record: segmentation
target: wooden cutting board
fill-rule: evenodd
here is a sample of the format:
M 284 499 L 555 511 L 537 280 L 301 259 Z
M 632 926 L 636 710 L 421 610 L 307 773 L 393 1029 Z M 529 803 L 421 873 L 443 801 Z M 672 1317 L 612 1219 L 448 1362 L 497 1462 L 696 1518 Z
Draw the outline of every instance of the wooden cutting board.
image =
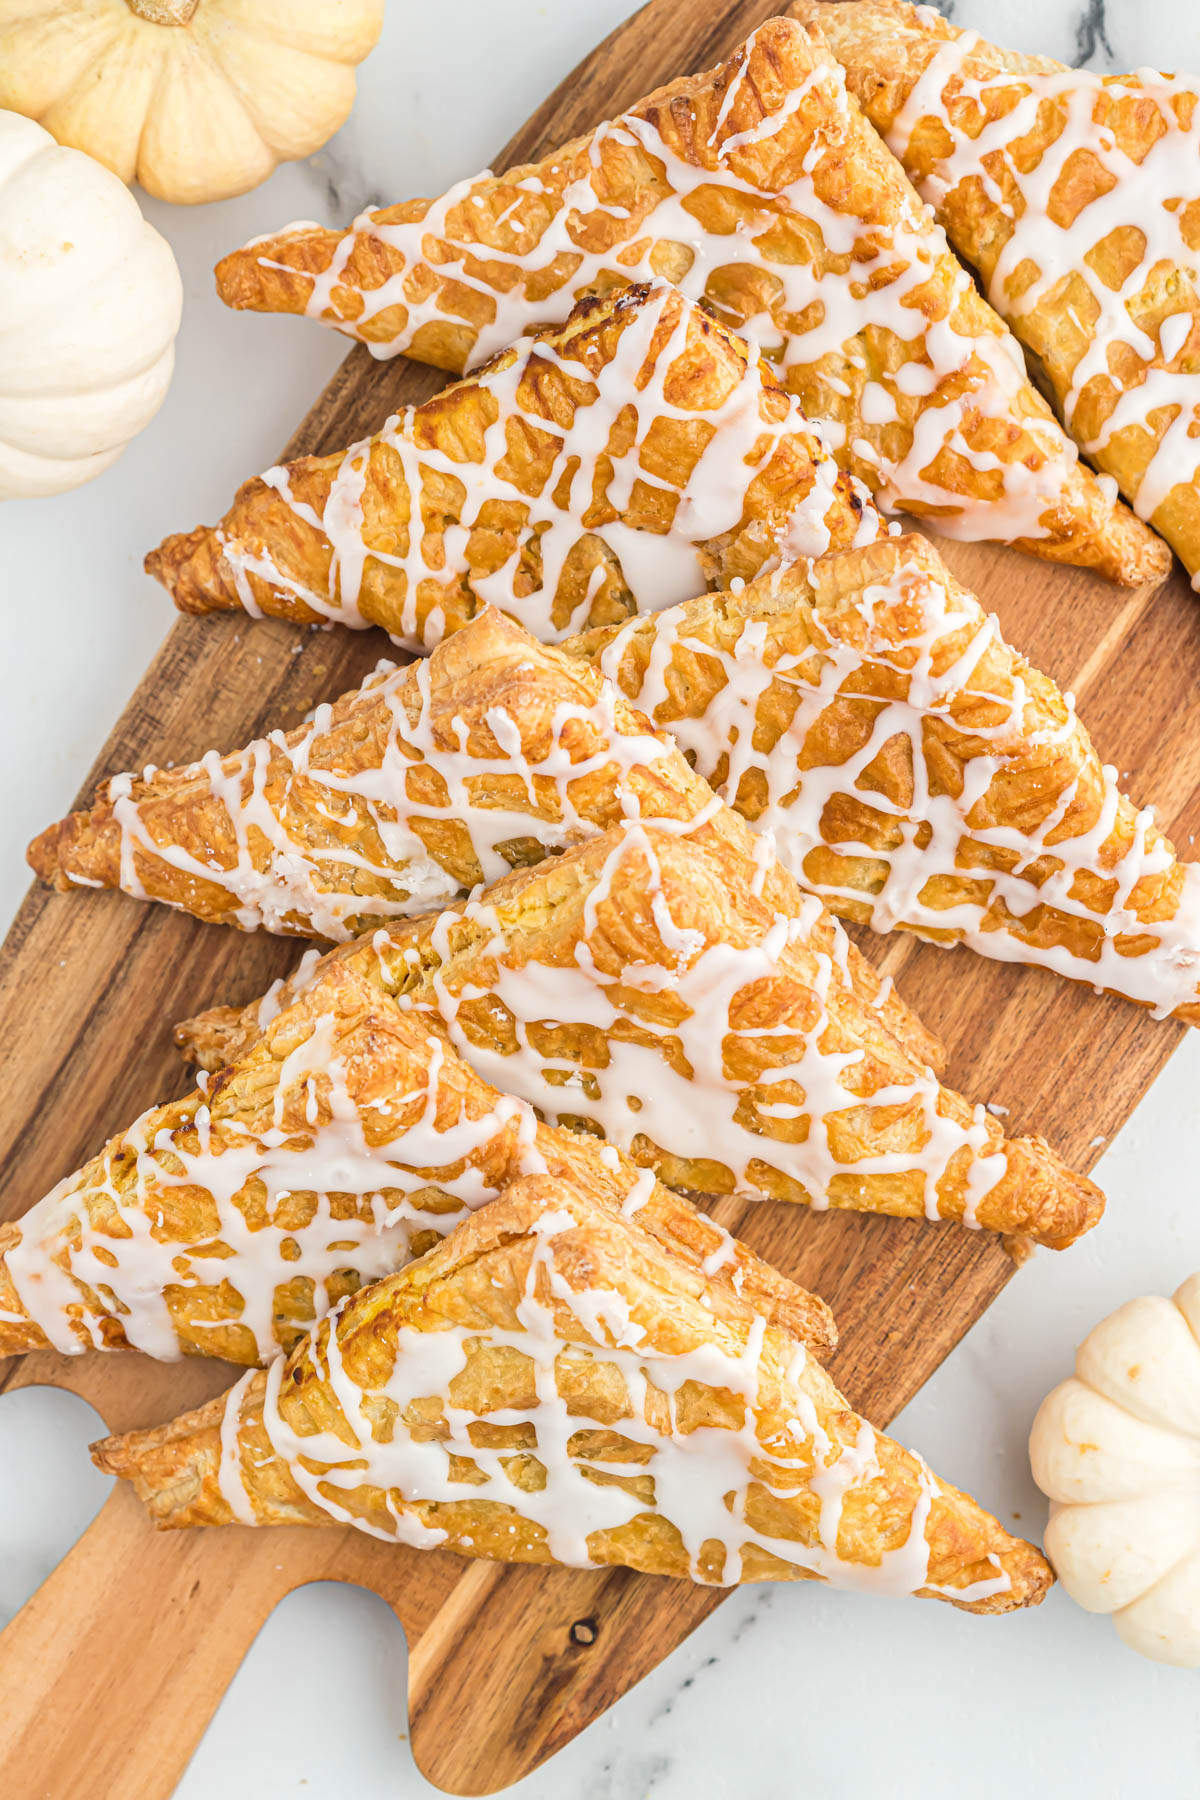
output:
M 452 1794 L 492 1794 L 537 1767 L 665 1657 L 724 1597 L 720 1593 L 628 1574 L 510 1569 L 384 1545 L 346 1530 L 153 1534 L 130 1490 L 121 1488 L 0 1639 L 0 1791 L 11 1800 L 166 1800 L 260 1625 L 284 1593 L 317 1578 L 360 1582 L 392 1604 L 408 1638 L 411 1749 L 423 1774 Z M 222 930 L 113 895 L 59 896 L 37 888 L 28 895 L 0 957 L 0 1013 L 6 1056 L 0 1095 L 0 1216 L 16 1216 L 149 1103 L 181 1094 L 189 1080 L 169 1045 L 170 1023 L 210 1002 L 248 998 L 296 961 L 295 944 Z M 999 613 L 1008 635 L 1077 696 L 1101 750 L 1186 847 L 1200 824 L 1200 616 L 1184 580 L 1133 595 L 1009 552 L 949 544 L 947 560 Z M 1012 1132 L 1039 1131 L 1083 1171 L 1133 1109 L 1180 1039 L 1181 1029 L 1033 971 L 1004 967 L 904 940 L 869 939 L 867 947 L 950 1046 L 953 1084 L 1008 1107 Z M 883 1426 L 918 1389 L 1014 1272 L 998 1243 L 965 1230 L 723 1201 L 713 1210 L 760 1251 L 832 1302 L 843 1336 L 832 1370 L 855 1405 Z M 93 777 L 236 745 L 354 684 L 387 648 L 376 634 L 297 634 L 281 624 L 224 617 L 177 621 L 103 750 Z M 653 0 L 570 75 L 497 159 L 497 166 L 540 155 L 678 74 L 708 67 L 774 11 L 769 0 Z M 59 1358 L 46 1353 L 7 1366 L 8 1386 L 53 1383 L 87 1397 L 113 1430 L 160 1421 L 230 1384 L 224 1364 L 157 1365 L 139 1356 Z M 301 426 L 288 453 L 334 449 L 377 427 L 398 404 L 427 397 L 444 378 L 401 360 L 380 364 L 356 348 Z M 229 493 L 250 470 L 229 469 Z

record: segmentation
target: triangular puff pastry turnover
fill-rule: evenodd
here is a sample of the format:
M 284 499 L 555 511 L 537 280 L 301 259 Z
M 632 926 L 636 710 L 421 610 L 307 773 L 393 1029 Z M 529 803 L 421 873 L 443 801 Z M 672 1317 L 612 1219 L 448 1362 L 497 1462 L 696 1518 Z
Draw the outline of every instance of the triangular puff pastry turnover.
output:
M 1120 792 L 1116 768 L 1101 762 L 1073 701 L 1005 642 L 997 619 L 955 580 L 927 540 L 911 534 L 776 571 L 733 594 L 721 594 L 570 641 L 565 650 L 599 665 L 634 705 L 671 734 L 712 787 L 759 831 L 771 831 L 775 851 L 802 884 L 843 918 L 950 944 L 960 941 L 990 958 L 1036 964 L 1192 1024 L 1200 1024 L 1200 865 L 1181 863 L 1148 809 L 1139 810 Z
M 110 1438 L 92 1448 L 98 1466 L 131 1481 L 160 1529 L 226 1524 L 351 1525 L 386 1540 L 502 1561 L 630 1568 L 724 1586 L 755 1580 L 817 1579 L 836 1586 L 945 1599 L 974 1612 L 1001 1612 L 1040 1601 L 1053 1579 L 1043 1557 L 852 1410 L 806 1346 L 744 1302 L 715 1315 L 702 1280 L 631 1219 L 613 1212 L 579 1187 L 546 1177 L 523 1180 L 419 1261 L 359 1295 L 265 1373 L 250 1373 L 227 1395 L 162 1427 Z
M 1018 346 L 959 265 L 898 164 L 864 120 L 827 51 L 791 19 L 767 21 L 728 61 L 709 73 L 679 80 L 540 163 L 462 181 L 443 196 L 366 212 L 345 232 L 299 226 L 235 252 L 217 267 L 219 293 L 232 306 L 308 313 L 366 341 L 377 356 L 404 352 L 457 373 L 495 352 L 532 326 L 563 319 L 580 293 L 663 276 L 761 344 L 811 418 L 825 422 L 842 463 L 869 484 L 882 506 L 923 514 L 952 535 L 1017 542 L 1026 550 L 1135 583 L 1162 575 L 1168 565 L 1162 546 L 1095 481 L 1029 382 Z
M 950 1090 L 894 1036 L 856 984 L 846 934 L 813 896 L 805 896 L 740 821 L 725 809 L 720 823 L 686 835 L 649 822 L 626 825 L 503 881 L 464 906 L 387 930 L 331 953 L 426 1016 L 488 1080 L 532 1103 L 547 1119 L 600 1133 L 672 1186 L 916 1218 L 951 1219 L 1064 1247 L 1097 1222 L 1104 1200 L 1092 1183 L 1072 1173 L 1039 1138 L 1007 1141 L 995 1117 Z M 240 1015 L 225 1010 L 180 1028 L 196 1053 L 217 1062 L 259 1030 L 256 1006 Z
M 852 0 L 832 6 L 802 0 L 792 11 L 820 29 L 845 68 L 850 88 L 929 202 L 959 254 L 977 270 L 993 307 L 1009 321 L 1080 448 L 1176 550 L 1196 585 L 1200 585 L 1200 84 L 1195 77 L 1140 69 L 1132 74 L 1102 75 L 996 47 L 975 32 L 956 28 L 931 8 L 893 0 Z
M 675 290 L 660 282 L 581 302 L 564 327 L 521 340 L 472 377 L 391 418 L 375 436 L 335 455 L 299 459 L 244 485 L 220 525 L 167 539 L 146 561 L 186 612 L 245 609 L 305 622 L 332 619 L 354 626 L 379 625 L 409 650 L 428 649 L 492 601 L 545 642 L 690 598 L 706 587 L 750 578 L 778 557 L 812 556 L 877 536 L 882 526 L 864 490 L 840 472 L 827 447 L 760 357 Z
M 633 816 L 695 823 L 711 815 L 712 789 L 762 834 L 799 882 L 843 918 L 1044 967 L 1193 1024 L 1200 1022 L 1200 873 L 1120 791 L 1115 768 L 1102 764 L 1071 699 L 1006 644 L 996 619 L 956 582 L 927 541 L 912 534 L 780 569 L 746 586 L 547 647 L 489 608 L 420 662 L 400 671 L 385 663 L 361 686 L 295 729 L 185 767 L 119 776 L 102 785 L 95 804 L 43 832 L 28 851 L 35 870 L 62 891 L 116 886 L 217 921 L 338 940 L 445 901 Z M 647 729 L 642 711 L 681 745 Z
M 365 684 L 288 734 L 276 733 L 222 759 L 213 754 L 188 767 L 119 776 L 102 786 L 96 805 L 52 827 L 29 848 L 32 866 L 62 889 L 119 886 L 136 897 L 159 899 L 208 920 L 346 940 L 394 917 L 412 915 L 635 816 L 744 837 L 671 740 L 647 729 L 645 722 L 591 664 L 540 643 L 490 607 L 424 659 L 401 671 L 384 663 Z M 861 997 L 919 1060 L 941 1067 L 943 1048 L 853 946 L 847 945 L 847 969 Z
M 396 916 L 419 913 L 617 822 L 627 812 L 688 820 L 712 805 L 712 794 L 665 736 L 654 732 L 590 664 L 542 644 L 490 606 L 424 658 L 402 668 L 382 663 L 365 683 L 286 733 L 276 731 L 227 756 L 209 755 L 191 765 L 118 776 L 101 785 L 94 806 L 46 830 L 29 849 L 33 867 L 62 890 L 117 886 L 136 897 L 164 901 L 206 920 L 340 941 Z
M 710 1303 L 720 1308 L 735 1286 L 808 1343 L 828 1349 L 835 1339 L 828 1309 L 764 1264 L 682 1197 L 669 1193 L 610 1147 L 538 1123 L 528 1107 L 491 1089 L 423 1020 L 335 961 L 216 1080 L 179 1101 L 153 1108 L 16 1222 L 0 1225 L 0 1356 L 52 1345 L 64 1353 L 132 1347 L 164 1359 L 191 1352 L 245 1363 L 268 1362 L 341 1299 L 419 1254 L 521 1175 L 542 1174 L 582 1181 L 597 1201 L 615 1211 L 636 1205 L 642 1225 L 694 1268 L 722 1271 Z

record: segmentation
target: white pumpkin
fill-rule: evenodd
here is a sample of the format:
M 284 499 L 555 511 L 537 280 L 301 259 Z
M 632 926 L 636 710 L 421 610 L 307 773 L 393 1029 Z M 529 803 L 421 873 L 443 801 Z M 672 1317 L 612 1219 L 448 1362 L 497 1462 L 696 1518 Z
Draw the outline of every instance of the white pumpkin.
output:
M 77 151 L 60 148 L 42 127 L 12 112 L 0 112 L 0 499 L 48 494 L 76 486 L 104 470 L 159 408 L 169 385 L 182 302 L 181 278 L 170 247 L 145 220 L 129 190 L 109 170 Z
M 1045 1399 L 1032 1426 L 1030 1452 L 1034 1478 L 1053 1503 L 1044 1548 L 1067 1592 L 1086 1610 L 1111 1614 L 1122 1639 L 1148 1658 L 1185 1667 L 1200 1667 L 1200 1274 L 1196 1274 L 1172 1298 L 1142 1297 L 1130 1301 L 1091 1331 L 1076 1355 L 1075 1374 Z
M 191 203 L 221 199 L 247 191 L 266 179 L 279 162 L 311 155 L 342 125 L 356 95 L 354 67 L 373 48 L 382 27 L 384 0 L 0 0 L 0 104 L 39 120 L 60 143 L 84 150 L 122 177 L 164 200 Z

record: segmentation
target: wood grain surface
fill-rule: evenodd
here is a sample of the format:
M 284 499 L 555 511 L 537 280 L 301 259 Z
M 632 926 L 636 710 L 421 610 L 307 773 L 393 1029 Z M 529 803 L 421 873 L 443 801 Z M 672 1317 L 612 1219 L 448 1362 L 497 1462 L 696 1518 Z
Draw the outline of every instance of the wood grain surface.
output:
M 391 1603 L 409 1641 L 410 1743 L 424 1775 L 453 1794 L 491 1794 L 539 1765 L 646 1674 L 721 1601 L 721 1593 L 626 1574 L 508 1569 L 391 1547 L 344 1530 L 154 1535 L 130 1490 L 115 1491 L 84 1536 L 0 1638 L 0 1792 L 11 1800 L 166 1800 L 259 1626 L 285 1592 L 316 1578 L 361 1582 Z M 212 1001 L 246 999 L 296 962 L 295 944 L 223 930 L 111 894 L 60 896 L 38 888 L 28 895 L 0 957 L 0 1014 L 7 1053 L 0 1099 L 0 1216 L 16 1216 L 147 1105 L 185 1091 L 189 1079 L 170 1048 L 170 1023 Z M 1200 618 L 1183 579 L 1134 595 L 999 549 L 943 544 L 952 567 L 999 613 L 1007 635 L 1078 698 L 1102 753 L 1186 848 L 1200 824 Z M 1008 1107 L 1011 1132 L 1039 1131 L 1084 1171 L 1128 1115 L 1176 1046 L 1182 1030 L 1038 972 L 996 965 L 898 938 L 865 943 L 950 1048 L 953 1085 Z M 762 1253 L 829 1299 L 843 1332 L 833 1371 L 854 1404 L 882 1426 L 912 1396 L 1014 1272 L 998 1243 L 961 1229 L 722 1201 L 713 1210 Z M 103 749 L 93 777 L 236 745 L 354 684 L 386 648 L 376 633 L 312 632 L 295 655 L 296 633 L 281 624 L 223 616 L 177 621 Z M 540 154 L 678 74 L 710 65 L 776 9 L 763 0 L 652 0 L 561 84 L 497 160 L 497 167 Z M 230 1384 L 230 1369 L 210 1363 L 160 1366 L 134 1355 L 66 1359 L 42 1354 L 8 1367 L 9 1385 L 56 1384 L 86 1396 L 114 1430 L 158 1421 Z M 382 364 L 354 349 L 299 429 L 288 452 L 333 449 L 377 427 L 396 406 L 434 393 L 444 378 L 401 359 Z M 249 469 L 229 469 L 230 495 Z

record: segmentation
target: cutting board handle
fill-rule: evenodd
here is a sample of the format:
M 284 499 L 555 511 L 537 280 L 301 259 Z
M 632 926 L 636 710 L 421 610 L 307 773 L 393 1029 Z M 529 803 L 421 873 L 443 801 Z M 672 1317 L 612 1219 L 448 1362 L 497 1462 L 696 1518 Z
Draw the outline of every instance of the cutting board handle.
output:
M 98 1795 L 120 1796 L 122 1800 L 168 1800 L 262 1622 L 296 1578 L 278 1572 L 250 1531 L 157 1534 L 148 1529 L 143 1509 L 130 1489 L 121 1483 L 74 1546 L 0 1636 L 0 1714 L 0 1793 L 13 1796 L 52 1796 L 54 1800 L 95 1800 Z
M 593 1721 L 662 1660 L 664 1639 L 678 1644 L 716 1607 L 725 1592 L 615 1568 L 602 1571 L 470 1563 L 425 1632 L 409 1635 L 409 1731 L 414 1760 L 425 1778 L 451 1795 L 490 1796 L 530 1773 Z

